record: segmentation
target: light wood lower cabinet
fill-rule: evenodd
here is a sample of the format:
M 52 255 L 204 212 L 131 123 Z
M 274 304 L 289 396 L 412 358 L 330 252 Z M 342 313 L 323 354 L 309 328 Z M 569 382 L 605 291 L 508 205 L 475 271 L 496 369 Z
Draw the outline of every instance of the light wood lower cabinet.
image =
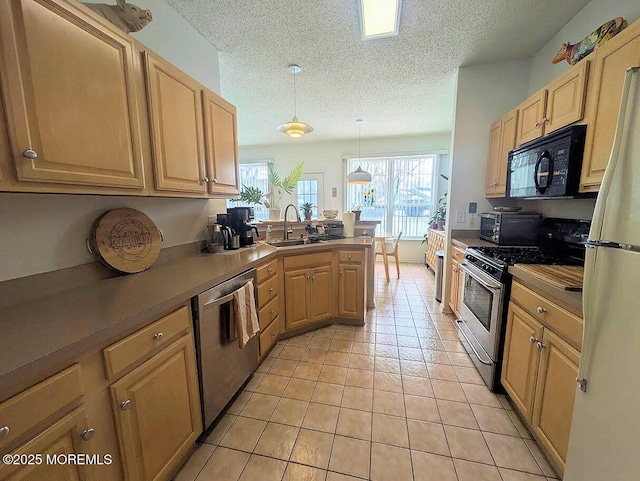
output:
M 460 317 L 460 300 L 461 302 L 460 291 L 462 286 L 463 272 L 458 261 L 453 258 L 450 271 L 450 282 L 449 301 L 449 305 L 457 317 Z
M 111 386 L 114 413 L 126 479 L 132 481 L 166 480 L 175 471 L 193 445 L 202 430 L 200 405 L 193 339 L 192 334 L 187 334 Z
M 256 268 L 257 296 L 257 302 L 259 323 L 261 331 L 259 338 L 259 352 L 258 356 L 259 360 L 266 356 L 277 340 L 282 328 L 280 319 L 282 318 L 284 292 L 281 286 L 283 279 L 281 272 L 281 259 L 274 259 L 261 265 Z
M 76 2 L 64 0 L 19 0 L 0 2 L 0 74 L 16 176 L 18 181 L 119 188 L 121 193 L 142 193 L 144 185 L 139 99 L 141 95 L 134 82 L 136 58 L 134 39 L 116 29 L 107 29 L 92 17 Z
M 575 317 L 553 302 L 514 281 L 512 289 L 512 300 L 509 307 L 501 381 L 510 397 L 544 451 L 561 476 L 564 472 L 576 390 L 576 379 L 580 357 L 579 351 L 572 346 L 577 341 L 557 331 L 551 326 L 575 323 Z M 550 313 L 548 324 L 546 317 Z
M 338 316 L 344 318 L 362 320 L 364 319 L 365 308 L 364 304 L 365 300 L 364 289 L 364 268 L 362 264 L 358 263 L 351 264 L 349 263 L 340 263 L 338 266 L 338 287 L 339 291 Z
M 5 481 L 98 481 L 102 479 L 99 472 L 99 465 L 85 463 L 90 458 L 105 462 L 104 454 L 93 453 L 91 438 L 86 431 L 90 426 L 85 406 L 81 406 L 63 417 L 27 442 L 13 451 L 10 455 L 18 457 L 24 455 L 25 460 L 31 460 L 31 464 L 21 461 L 14 465 L 3 462 L 0 466 L 0 480 Z M 78 453 L 89 456 L 83 458 L 85 462 L 68 462 L 68 455 L 73 455 Z
M 316 322 L 328 319 L 333 317 L 334 298 L 332 295 L 332 275 L 333 271 L 330 265 L 328 266 L 321 266 L 310 269 L 311 278 L 309 281 L 309 318 L 310 322 Z

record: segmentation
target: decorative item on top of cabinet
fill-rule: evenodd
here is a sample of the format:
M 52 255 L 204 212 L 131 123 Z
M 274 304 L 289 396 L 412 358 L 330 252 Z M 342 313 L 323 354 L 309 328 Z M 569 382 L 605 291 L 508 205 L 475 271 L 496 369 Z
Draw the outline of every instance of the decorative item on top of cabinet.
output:
M 2 49 L 0 60 L 0 74 L 15 173 L 18 181 L 114 188 L 113 193 L 143 194 L 144 183 L 138 91 L 134 77 L 137 63 L 133 38 L 105 27 L 83 6 L 76 2 L 65 0 L 51 0 L 45 1 L 19 0 L 0 3 L 0 34 Z M 64 191 L 63 187 L 56 187 L 55 192 Z
M 560 76 L 523 102 L 518 108 L 518 124 L 517 145 L 533 140 L 575 122 L 582 120 L 584 113 L 585 96 L 589 65 L 589 61 L 585 60 Z
M 606 22 L 586 37 L 576 44 L 563 43 L 556 55 L 552 60 L 553 65 L 565 59 L 570 65 L 574 65 L 589 54 L 595 49 L 605 43 L 623 30 L 628 26 L 628 22 L 621 17 L 616 18 Z
M 207 89 L 203 89 L 202 93 L 204 108 L 204 122 L 207 172 L 209 179 L 208 192 L 213 195 L 222 195 L 227 196 L 239 194 L 238 151 L 237 130 L 236 107 Z
M 206 194 L 209 182 L 205 169 L 205 152 L 203 110 L 201 95 L 201 85 L 169 63 L 147 51 L 144 54 L 152 149 L 156 189 L 160 191 L 171 191 Z
M 516 139 L 518 119 L 518 109 L 515 109 L 505 115 L 491 126 L 490 135 L 489 154 L 487 164 L 485 191 L 485 197 L 504 197 L 506 194 L 506 187 L 509 151 L 515 148 L 516 144 Z
M 586 136 L 580 184 L 580 192 L 597 192 L 608 163 L 613 143 L 622 94 L 625 72 L 628 68 L 640 65 L 640 21 L 636 21 L 618 35 L 603 45 L 596 49 L 592 57 L 593 66 L 589 81 L 587 96 L 585 121 L 588 125 Z
M 151 11 L 147 9 L 143 9 L 131 3 L 127 3 L 123 0 L 117 0 L 117 5 L 97 4 L 93 4 L 85 3 L 85 5 L 125 32 L 137 32 L 144 28 L 153 19 Z
M 531 429 L 538 442 L 562 477 L 564 471 L 576 389 L 575 382 L 581 353 L 575 348 L 580 347 L 582 331 L 582 320 L 556 303 L 514 281 L 509 306 L 501 381 L 515 406 Z

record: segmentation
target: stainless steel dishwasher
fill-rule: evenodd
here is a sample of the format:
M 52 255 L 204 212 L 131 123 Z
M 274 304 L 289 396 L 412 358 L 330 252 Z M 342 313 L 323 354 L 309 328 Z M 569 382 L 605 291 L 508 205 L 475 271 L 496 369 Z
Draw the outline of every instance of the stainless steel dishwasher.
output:
M 240 349 L 235 327 L 233 303 L 233 292 L 245 285 L 250 280 L 255 281 L 255 269 L 251 269 L 204 292 L 192 299 L 194 315 L 197 355 L 204 428 L 208 428 L 222 410 L 257 367 L 258 349 L 258 335 L 251 338 L 244 349 Z

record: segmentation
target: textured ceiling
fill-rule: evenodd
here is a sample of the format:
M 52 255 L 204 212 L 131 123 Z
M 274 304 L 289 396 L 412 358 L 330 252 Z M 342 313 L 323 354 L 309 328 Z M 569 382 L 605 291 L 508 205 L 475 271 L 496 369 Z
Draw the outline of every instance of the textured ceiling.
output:
M 580 10 L 587 4 L 590 0 L 403 0 L 400 34 L 396 37 L 366 41 L 361 40 L 357 0 L 166 0 L 219 50 L 222 96 L 237 106 L 240 145 L 319 141 L 357 137 L 357 118 L 363 118 L 362 138 L 444 132 L 452 129 L 456 69 L 462 65 L 532 56 Z M 291 119 L 293 115 L 293 79 L 286 67 L 295 62 L 304 68 L 296 78 L 299 119 L 314 126 L 315 131 L 301 139 L 291 139 L 276 130 L 276 126 Z

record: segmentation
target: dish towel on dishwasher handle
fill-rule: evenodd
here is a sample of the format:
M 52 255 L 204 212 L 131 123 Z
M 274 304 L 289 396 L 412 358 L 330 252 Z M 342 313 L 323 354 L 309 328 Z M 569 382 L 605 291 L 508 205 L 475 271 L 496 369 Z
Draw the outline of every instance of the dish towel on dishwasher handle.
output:
M 250 280 L 245 285 L 234 292 L 234 301 L 235 321 L 239 341 L 239 345 L 241 349 L 245 347 L 249 340 L 260 331 L 256 307 L 253 282 Z

